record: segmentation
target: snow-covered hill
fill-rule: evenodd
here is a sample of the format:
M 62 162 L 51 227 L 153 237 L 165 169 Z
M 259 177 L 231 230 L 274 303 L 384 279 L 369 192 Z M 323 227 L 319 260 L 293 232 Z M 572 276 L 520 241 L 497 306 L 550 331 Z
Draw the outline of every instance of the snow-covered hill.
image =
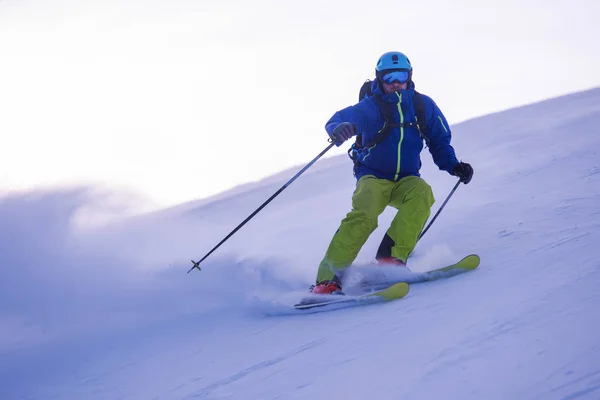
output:
M 594 250 L 600 241 L 600 88 L 470 120 L 453 128 L 453 144 L 459 157 L 475 166 L 474 180 L 467 186 L 461 185 L 429 232 L 419 244 L 408 266 L 416 270 L 427 270 L 475 251 L 483 260 L 479 270 L 447 280 L 413 286 L 407 298 L 386 304 L 315 314 L 275 315 L 305 292 L 314 279 L 316 267 L 341 219 L 349 209 L 354 184 L 350 160 L 343 156 L 321 160 L 203 263 L 203 271 L 186 274 L 190 258 L 200 258 L 293 175 L 300 167 L 217 196 L 90 230 L 75 223 L 98 204 L 93 191 L 83 189 L 37 192 L 0 200 L 0 399 L 353 399 L 376 398 L 421 399 L 600 399 L 600 262 Z M 454 184 L 456 179 L 436 169 L 425 151 L 423 177 L 431 183 L 439 206 Z M 369 262 L 394 213 L 390 208 L 380 219 L 380 226 L 364 247 L 356 262 Z

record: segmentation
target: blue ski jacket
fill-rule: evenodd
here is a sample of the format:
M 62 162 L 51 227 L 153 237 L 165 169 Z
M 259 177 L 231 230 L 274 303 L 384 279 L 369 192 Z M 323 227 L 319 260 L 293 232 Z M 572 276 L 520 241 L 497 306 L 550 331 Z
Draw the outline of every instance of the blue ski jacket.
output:
M 379 143 L 357 149 L 355 171 L 356 179 L 368 174 L 373 175 L 379 178 L 397 181 L 407 176 L 420 176 L 419 172 L 421 165 L 420 154 L 423 148 L 423 139 L 417 127 L 413 126 L 398 126 L 391 128 L 389 134 Z M 408 89 L 385 95 L 375 80 L 373 84 L 373 96 L 365 98 L 357 104 L 341 110 L 335 113 L 326 124 L 325 128 L 330 136 L 337 125 L 342 122 L 349 122 L 355 125 L 356 131 L 362 135 L 363 146 L 371 143 L 384 124 L 385 118 L 374 97 L 378 96 L 381 101 L 391 104 L 393 111 L 393 121 L 389 121 L 391 126 L 417 121 L 413 99 L 415 91 L 413 82 Z M 450 143 L 451 139 L 451 133 L 448 123 L 440 110 L 430 97 L 422 95 L 425 108 L 426 132 L 430 152 L 436 165 L 450 174 L 458 162 L 454 150 Z

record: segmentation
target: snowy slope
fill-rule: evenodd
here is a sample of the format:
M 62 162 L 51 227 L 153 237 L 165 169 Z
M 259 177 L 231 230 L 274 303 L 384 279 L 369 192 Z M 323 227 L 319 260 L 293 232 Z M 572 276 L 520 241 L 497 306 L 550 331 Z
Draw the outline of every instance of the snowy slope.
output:
M 416 250 L 409 266 L 418 271 L 436 267 L 472 252 L 480 254 L 483 263 L 478 271 L 442 281 L 413 286 L 407 298 L 388 304 L 312 314 L 280 315 L 312 284 L 317 265 L 341 219 L 349 209 L 354 182 L 350 161 L 344 156 L 321 160 L 203 263 L 203 271 L 186 274 L 190 258 L 201 257 L 295 173 L 298 168 L 221 195 L 91 230 L 74 222 L 98 203 L 91 190 L 78 189 L 13 196 L 0 201 L 0 399 L 289 399 L 363 398 L 456 399 L 600 399 L 600 262 L 594 251 L 600 242 L 600 88 L 472 120 L 454 127 L 453 143 L 460 158 L 473 164 L 476 172 L 472 183 L 459 189 Z M 437 170 L 425 151 L 423 176 L 433 186 L 438 208 L 456 180 Z M 394 213 L 390 209 L 381 216 L 379 228 L 364 247 L 357 262 L 369 262 Z

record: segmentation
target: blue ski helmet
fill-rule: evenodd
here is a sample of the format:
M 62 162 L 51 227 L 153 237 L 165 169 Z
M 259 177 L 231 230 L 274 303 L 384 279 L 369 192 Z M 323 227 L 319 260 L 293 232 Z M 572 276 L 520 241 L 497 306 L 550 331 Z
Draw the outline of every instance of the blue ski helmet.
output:
M 377 73 L 388 70 L 403 70 L 412 71 L 412 67 L 410 62 L 406 55 L 400 52 L 387 52 L 380 57 L 377 63 L 376 68 Z
M 388 52 L 383 54 L 379 59 L 376 66 L 376 77 L 381 85 L 381 78 L 384 74 L 383 72 L 396 70 L 405 71 L 409 71 L 408 82 L 412 81 L 412 67 L 410 62 L 407 56 L 400 52 L 392 51 L 394 52 Z

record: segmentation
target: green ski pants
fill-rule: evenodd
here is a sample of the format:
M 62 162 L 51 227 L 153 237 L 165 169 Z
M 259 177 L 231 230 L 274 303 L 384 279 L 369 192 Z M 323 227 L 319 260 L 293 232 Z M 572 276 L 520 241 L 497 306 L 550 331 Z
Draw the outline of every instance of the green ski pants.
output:
M 352 209 L 342 221 L 339 228 L 333 237 L 325 255 L 319 266 L 317 281 L 330 280 L 334 277 L 333 269 L 342 269 L 349 266 L 357 256 L 360 250 L 371 234 L 378 227 L 378 217 L 388 205 L 398 210 L 386 234 L 393 239 L 394 244 L 391 250 L 392 256 L 406 261 L 409 255 L 416 245 L 417 240 L 430 214 L 431 207 L 435 201 L 431 187 L 420 177 L 412 176 L 406 177 L 396 182 L 384 179 L 379 179 L 372 175 L 365 175 L 358 180 L 352 199 Z

